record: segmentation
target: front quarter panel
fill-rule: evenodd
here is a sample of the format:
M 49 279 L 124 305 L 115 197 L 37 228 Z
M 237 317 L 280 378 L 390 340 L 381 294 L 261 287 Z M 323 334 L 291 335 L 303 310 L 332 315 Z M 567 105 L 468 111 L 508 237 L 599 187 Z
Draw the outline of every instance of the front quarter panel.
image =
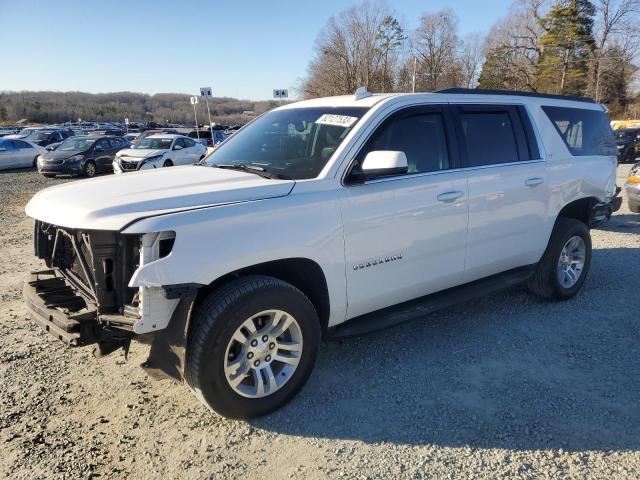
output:
M 246 267 L 280 259 L 303 258 L 315 261 L 322 269 L 326 278 L 330 301 L 330 315 L 329 326 L 344 321 L 346 309 L 346 285 L 344 265 L 344 245 L 339 203 L 335 198 L 334 191 L 328 188 L 308 188 L 298 183 L 291 194 L 284 197 L 206 208 L 140 220 L 126 229 L 123 233 L 146 233 L 173 230 L 176 234 L 173 250 L 168 256 L 139 268 L 131 278 L 130 287 L 157 286 L 190 283 L 195 283 L 207 285 L 224 275 Z

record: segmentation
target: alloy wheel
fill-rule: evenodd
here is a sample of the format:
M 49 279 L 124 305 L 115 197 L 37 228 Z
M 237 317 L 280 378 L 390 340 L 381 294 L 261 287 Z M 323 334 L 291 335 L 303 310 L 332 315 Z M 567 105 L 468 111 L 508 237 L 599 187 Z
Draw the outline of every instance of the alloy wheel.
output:
M 239 395 L 250 398 L 262 398 L 272 394 L 286 384 L 292 377 L 300 361 L 303 347 L 303 340 L 301 328 L 293 316 L 283 310 L 268 310 L 256 314 L 244 321 L 233 335 L 227 346 L 225 354 L 224 373 L 229 386 Z
M 572 236 L 565 244 L 561 252 L 558 260 L 557 271 L 558 279 L 563 288 L 569 289 L 577 283 L 581 276 L 584 268 L 586 255 L 586 246 L 584 240 L 579 236 Z

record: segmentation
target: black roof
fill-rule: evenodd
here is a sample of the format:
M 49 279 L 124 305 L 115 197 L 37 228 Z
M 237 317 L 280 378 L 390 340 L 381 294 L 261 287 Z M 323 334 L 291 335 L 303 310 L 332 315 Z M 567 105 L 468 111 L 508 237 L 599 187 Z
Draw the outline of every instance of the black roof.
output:
M 591 98 L 583 97 L 546 94 L 531 92 L 514 91 L 506 90 L 476 89 L 458 88 L 448 88 L 450 89 L 439 90 L 434 93 L 461 94 L 472 94 L 495 95 L 506 95 L 519 96 L 565 100 L 578 101 L 590 103 L 597 103 Z

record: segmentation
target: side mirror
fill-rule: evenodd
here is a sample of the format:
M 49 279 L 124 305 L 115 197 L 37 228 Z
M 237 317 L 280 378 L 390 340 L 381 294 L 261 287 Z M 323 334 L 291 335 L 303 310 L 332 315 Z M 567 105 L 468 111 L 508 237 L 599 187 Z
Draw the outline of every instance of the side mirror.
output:
M 378 150 L 369 152 L 365 158 L 362 165 L 361 172 L 353 172 L 351 176 L 354 181 L 364 181 L 389 176 L 406 174 L 408 171 L 408 161 L 405 153 L 401 151 Z
M 179 150 L 183 149 L 183 147 L 179 145 L 175 145 L 173 148 L 174 152 L 175 150 Z

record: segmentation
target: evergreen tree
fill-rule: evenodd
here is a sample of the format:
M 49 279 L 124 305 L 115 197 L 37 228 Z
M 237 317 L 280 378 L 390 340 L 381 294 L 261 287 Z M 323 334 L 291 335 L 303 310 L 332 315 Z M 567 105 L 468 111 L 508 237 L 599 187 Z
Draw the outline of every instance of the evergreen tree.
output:
M 539 21 L 545 32 L 540 39 L 541 56 L 539 66 L 537 82 L 537 91 L 544 92 L 581 96 L 586 93 L 589 62 L 595 45 L 593 31 L 595 9 L 590 0 L 558 0 L 544 17 Z

